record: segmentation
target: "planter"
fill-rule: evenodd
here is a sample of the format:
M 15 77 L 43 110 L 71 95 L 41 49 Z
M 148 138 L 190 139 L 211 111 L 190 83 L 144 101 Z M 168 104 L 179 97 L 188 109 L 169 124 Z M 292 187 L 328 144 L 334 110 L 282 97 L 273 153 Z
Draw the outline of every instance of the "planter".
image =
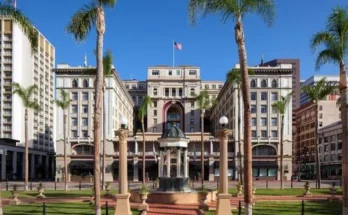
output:
M 18 198 L 18 197 L 20 193 L 19 191 L 15 190 L 13 190 L 12 193 L 12 200 L 10 200 L 10 204 L 13 205 L 19 205 L 21 203 L 19 199 Z
M 207 194 L 209 193 L 206 192 L 199 192 L 199 208 L 205 211 L 206 211 L 210 208 L 209 207 L 206 202 L 207 198 Z
M 236 184 L 237 192 L 236 196 L 240 196 L 244 194 L 242 192 L 243 186 L 239 184 L 237 186 Z
M 307 185 L 304 185 L 305 191 L 306 192 L 302 195 L 307 196 L 311 196 L 312 194 L 311 195 L 310 190 L 311 188 L 309 184 L 305 184 Z
M 45 187 L 39 187 L 38 190 L 39 194 L 35 197 L 38 198 L 45 198 L 45 195 L 43 194 L 45 189 L 43 188 Z
M 146 202 L 147 198 L 148 200 L 148 193 L 142 192 L 138 193 L 140 194 L 140 197 L 142 201 L 139 205 L 138 208 L 138 210 L 143 210 L 148 211 L 149 209 L 149 207 L 147 203 Z

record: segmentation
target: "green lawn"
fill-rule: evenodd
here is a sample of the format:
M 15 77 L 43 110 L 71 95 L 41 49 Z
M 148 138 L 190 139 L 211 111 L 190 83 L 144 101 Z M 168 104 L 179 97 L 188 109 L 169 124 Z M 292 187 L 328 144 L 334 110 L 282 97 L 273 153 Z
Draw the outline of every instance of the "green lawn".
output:
M 85 197 L 89 197 L 92 195 L 92 191 L 88 189 L 89 190 L 71 190 L 67 191 L 59 190 L 48 190 L 44 192 L 44 195 L 47 197 L 61 197 L 68 198 Z M 26 198 L 35 197 L 39 194 L 38 193 L 37 191 L 28 191 L 24 192 L 24 191 L 20 193 L 19 198 Z M 11 191 L 5 191 L 1 192 L 1 194 L 2 197 L 7 198 L 12 197 L 12 195 Z M 112 194 L 116 194 L 117 192 L 117 190 L 112 190 L 110 191 Z M 106 193 L 105 192 L 103 189 L 101 192 L 102 195 Z
M 63 214 L 76 215 L 94 215 L 94 211 L 93 206 L 87 203 L 52 203 L 50 204 L 46 204 L 46 214 L 49 215 L 59 215 Z M 9 215 L 42 215 L 43 207 L 42 209 L 42 204 L 31 204 L 29 205 L 22 205 L 4 206 L 4 214 Z M 108 214 L 113 215 L 114 213 L 114 208 L 109 208 Z M 132 211 L 132 215 L 137 215 L 141 212 L 137 211 Z M 106 211 L 104 206 L 103 205 L 102 214 L 106 215 Z
M 301 214 L 301 202 L 258 202 L 253 208 L 253 215 L 297 215 Z M 317 215 L 342 215 L 342 204 L 338 202 L 331 203 L 327 201 L 320 202 L 305 202 L 304 214 Z M 214 215 L 214 211 L 210 211 L 205 214 L 210 215 Z M 238 214 L 238 210 L 232 210 L 233 214 Z M 244 214 L 243 209 L 241 214 Z
M 270 189 L 262 188 L 257 188 L 256 191 L 256 196 L 301 196 L 305 191 L 304 189 L 298 188 L 289 188 L 282 190 L 278 189 L 274 189 L 268 188 Z M 314 195 L 330 195 L 330 193 L 329 189 L 311 189 L 310 192 Z M 229 193 L 231 194 L 235 194 L 237 193 L 236 189 L 229 189 Z M 342 195 L 342 189 L 337 189 L 337 195 Z

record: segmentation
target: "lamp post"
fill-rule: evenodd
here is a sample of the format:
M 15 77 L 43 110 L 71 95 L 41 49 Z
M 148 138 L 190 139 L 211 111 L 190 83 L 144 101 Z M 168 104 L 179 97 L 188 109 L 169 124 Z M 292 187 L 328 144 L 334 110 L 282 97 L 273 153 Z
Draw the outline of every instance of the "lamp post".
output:
M 230 200 L 231 196 L 228 192 L 228 154 L 227 156 L 228 148 L 228 136 L 232 135 L 232 130 L 225 128 L 228 123 L 228 118 L 224 116 L 220 118 L 219 122 L 221 126 L 221 129 L 217 131 L 220 141 L 220 157 L 219 178 L 219 192 L 218 197 L 217 208 L 215 214 L 216 215 L 229 215 L 233 212 L 231 212 Z
M 1 194 L 1 187 L 0 189 L 0 215 L 3 215 L 2 201 Z M 0 151 L 1 153 L 0 154 L 2 154 L 2 156 L 8 155 L 7 154 L 7 153 L 6 149 L 4 149 Z
M 119 185 L 120 192 L 116 196 L 117 202 L 116 206 L 115 215 L 131 215 L 130 204 L 129 200 L 130 194 L 128 193 L 127 172 L 128 174 L 127 167 L 127 139 L 129 134 L 128 127 L 127 128 L 128 121 L 126 118 L 122 118 L 121 121 L 121 128 L 115 132 L 116 136 L 120 137 L 119 138 L 119 179 L 120 187 Z

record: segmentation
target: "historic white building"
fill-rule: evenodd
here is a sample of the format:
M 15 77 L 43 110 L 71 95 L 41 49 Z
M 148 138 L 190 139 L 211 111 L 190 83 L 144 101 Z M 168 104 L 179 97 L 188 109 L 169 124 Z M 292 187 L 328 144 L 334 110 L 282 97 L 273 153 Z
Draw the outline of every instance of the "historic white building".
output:
M 249 76 L 251 97 L 251 122 L 252 130 L 251 135 L 253 147 L 252 151 L 253 155 L 253 177 L 256 179 L 279 179 L 280 175 L 279 169 L 280 161 L 280 143 L 281 115 L 271 105 L 280 99 L 280 96 L 285 96 L 292 91 L 292 75 L 293 69 L 291 64 L 281 64 L 275 67 L 265 66 L 247 67 L 254 72 Z M 231 138 L 234 143 L 231 150 L 233 154 L 230 159 L 234 161 L 230 163 L 229 168 L 237 175 L 241 169 L 239 163 L 238 154 L 239 150 L 238 145 L 238 108 L 240 108 L 241 126 L 241 144 L 242 148 L 244 136 L 243 129 L 243 106 L 242 95 L 240 96 L 241 100 L 241 107 L 238 107 L 237 92 L 237 88 L 235 84 L 226 83 L 222 89 L 217 99 L 218 102 L 211 111 L 211 116 L 213 130 L 217 130 L 219 125 L 219 120 L 221 116 L 226 116 L 229 120 L 228 127 L 233 130 L 233 137 Z M 292 168 L 292 104 L 291 100 L 286 109 L 284 120 L 284 174 L 287 180 L 291 180 Z M 241 65 L 237 64 L 234 68 L 239 69 Z M 243 147 L 240 152 L 243 156 Z
M 87 67 L 74 67 L 64 64 L 59 64 L 55 70 L 56 76 L 57 99 L 60 99 L 60 90 L 64 90 L 68 92 L 72 101 L 71 105 L 67 111 L 67 117 L 68 161 L 70 180 L 77 181 L 85 179 L 88 175 L 93 174 L 93 133 L 94 105 L 95 91 L 94 86 L 95 76 L 84 73 Z M 114 132 L 121 127 L 121 120 L 124 116 L 129 122 L 129 129 L 133 131 L 133 108 L 134 104 L 125 87 L 121 81 L 115 69 L 113 75 L 105 78 L 106 86 L 105 96 L 106 124 L 106 136 L 104 136 L 101 128 L 101 140 L 105 138 L 107 142 L 106 147 L 106 181 L 113 181 L 113 169 L 112 164 L 117 155 L 115 144 L 117 140 Z M 56 126 L 56 142 L 57 146 L 56 151 L 56 179 L 61 180 L 64 165 L 63 160 L 64 153 L 63 140 L 63 111 L 57 107 L 56 112 L 57 121 Z M 102 117 L 101 126 L 104 125 Z M 103 152 L 101 143 L 101 153 Z

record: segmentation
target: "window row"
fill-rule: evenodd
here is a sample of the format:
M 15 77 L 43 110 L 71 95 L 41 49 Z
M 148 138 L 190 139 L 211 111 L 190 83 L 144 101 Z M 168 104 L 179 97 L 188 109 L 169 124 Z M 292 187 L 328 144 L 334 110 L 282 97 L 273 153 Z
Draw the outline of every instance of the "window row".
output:
M 253 136 L 251 137 L 255 139 L 260 137 L 261 138 L 277 138 L 278 136 L 278 131 L 276 130 L 272 130 L 271 132 L 271 136 L 268 136 L 268 131 L 266 130 L 261 130 L 261 135 L 259 136 L 258 137 L 257 132 L 256 130 L 252 130 L 251 135 Z
M 267 126 L 268 124 L 268 119 L 266 118 L 261 118 L 260 121 L 260 126 Z M 278 126 L 278 118 L 271 118 L 271 126 Z M 252 118 L 251 121 L 251 125 L 253 126 L 257 126 L 257 120 L 256 118 Z
M 78 118 L 71 118 L 71 125 L 74 126 L 78 126 Z M 88 118 L 82 118 L 81 121 L 81 126 L 88 126 Z
M 78 105 L 72 105 L 71 108 L 71 112 L 74 113 L 78 113 Z M 82 108 L 81 109 L 82 113 L 88 113 L 88 108 L 89 110 L 88 105 L 82 105 Z
M 268 80 L 264 79 L 262 81 L 261 79 L 260 87 L 263 88 L 267 88 L 269 87 L 274 88 L 278 88 L 278 81 L 274 79 L 271 82 L 271 86 L 269 86 Z M 259 87 L 258 86 L 258 84 L 256 79 L 252 79 L 250 82 L 250 87 L 253 88 Z
M 181 74 L 181 70 L 168 70 L 168 73 L 166 73 L 170 76 L 177 75 L 175 76 L 180 76 Z M 160 74 L 160 70 L 152 70 L 151 73 L 153 75 L 158 75 Z M 189 75 L 197 75 L 197 70 L 189 70 Z
M 260 112 L 262 113 L 266 113 L 264 114 L 268 113 L 268 106 L 266 105 L 260 105 Z M 251 113 L 257 113 L 257 105 L 251 105 Z M 272 106 L 272 113 L 274 114 L 278 113 L 277 109 L 276 108 Z
M 72 92 L 71 95 L 73 101 L 75 101 L 79 100 L 79 96 L 78 92 Z M 89 100 L 89 92 L 82 92 L 82 100 Z M 95 93 L 93 93 L 94 98 L 95 100 Z
M 86 79 L 85 78 L 82 82 L 82 86 L 83 88 L 87 88 L 91 86 L 89 86 L 89 81 Z M 74 88 L 78 88 L 79 87 L 79 83 L 77 79 L 73 79 L 75 80 L 72 80 L 72 87 Z
M 267 101 L 268 99 L 268 92 L 261 92 L 260 95 L 260 99 L 263 101 Z M 277 101 L 278 99 L 278 93 L 276 92 L 272 92 L 270 93 L 271 97 L 271 101 Z M 257 100 L 257 92 L 251 92 L 250 97 L 251 95 L 251 100 L 253 101 Z
M 76 130 L 71 130 L 71 137 L 75 138 L 79 137 L 86 138 L 90 137 L 89 136 L 88 130 L 82 130 L 81 132 L 81 136 L 79 136 L 78 131 Z

